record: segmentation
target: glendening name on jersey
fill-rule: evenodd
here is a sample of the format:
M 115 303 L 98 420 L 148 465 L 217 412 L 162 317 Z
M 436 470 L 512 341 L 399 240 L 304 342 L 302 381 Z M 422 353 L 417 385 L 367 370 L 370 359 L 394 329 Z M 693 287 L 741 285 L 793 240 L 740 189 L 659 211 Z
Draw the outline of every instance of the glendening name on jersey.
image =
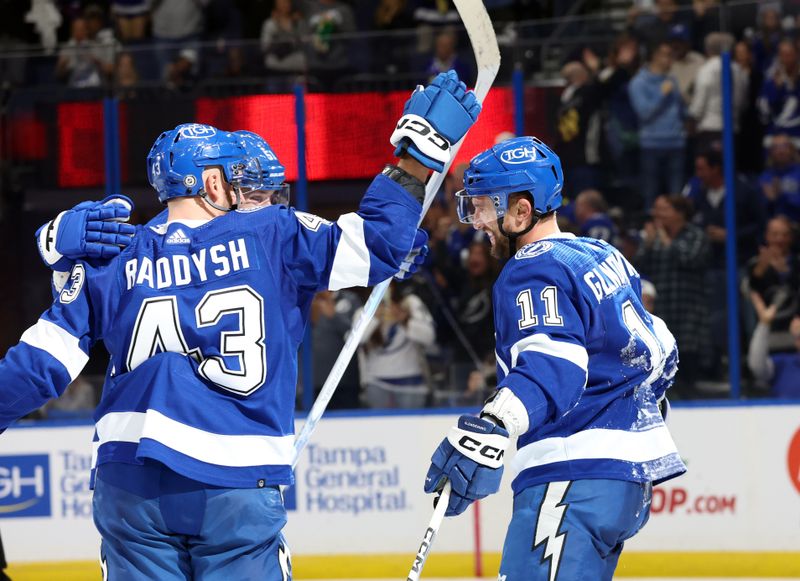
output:
M 656 404 L 673 379 L 677 366 L 677 351 L 674 339 L 662 321 L 646 312 L 641 304 L 641 283 L 638 273 L 615 248 L 604 242 L 560 233 L 525 246 L 505 266 L 493 289 L 497 343 L 498 386 L 510 388 L 528 409 L 530 430 L 519 437 L 512 467 L 516 475 L 511 487 L 517 492 L 531 485 L 561 480 L 604 478 L 642 482 L 660 482 L 686 471 Z
M 585 273 L 583 279 L 592 291 L 599 302 L 604 298 L 609 296 L 619 289 L 623 285 L 631 285 L 630 278 L 639 276 L 631 264 L 618 253 L 613 253 L 596 267 Z
M 139 228 L 130 246 L 109 263 L 77 262 L 53 305 L 0 362 L 0 429 L 59 394 L 83 370 L 91 345 L 102 338 L 111 356 L 101 400 L 95 412 L 94 467 L 110 462 L 140 462 L 145 458 L 156 459 L 189 478 L 225 487 L 249 487 L 292 483 L 295 388 L 297 380 L 297 349 L 302 339 L 314 294 L 320 290 L 373 285 L 395 274 L 412 244 L 421 205 L 393 180 L 379 174 L 365 195 L 357 213 L 345 214 L 334 223 L 280 205 L 249 212 L 232 212 L 204 223 L 178 221 Z

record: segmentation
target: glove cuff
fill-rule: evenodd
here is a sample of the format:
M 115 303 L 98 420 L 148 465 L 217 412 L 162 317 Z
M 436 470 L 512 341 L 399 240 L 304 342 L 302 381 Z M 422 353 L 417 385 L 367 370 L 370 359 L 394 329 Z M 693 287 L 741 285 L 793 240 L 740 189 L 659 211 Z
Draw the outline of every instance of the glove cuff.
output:
M 481 412 L 481 417 L 487 415 L 496 420 L 507 430 L 511 436 L 518 436 L 525 433 L 529 430 L 530 421 L 527 409 L 522 401 L 514 394 L 512 390 L 506 387 L 501 387 L 487 400 Z
M 391 145 L 397 146 L 405 139 L 410 140 L 414 145 L 420 154 L 443 166 L 451 160 L 451 143 L 443 136 L 423 117 L 413 114 L 405 114 L 398 122 L 396 128 L 390 138 Z M 429 164 L 423 162 L 426 166 Z

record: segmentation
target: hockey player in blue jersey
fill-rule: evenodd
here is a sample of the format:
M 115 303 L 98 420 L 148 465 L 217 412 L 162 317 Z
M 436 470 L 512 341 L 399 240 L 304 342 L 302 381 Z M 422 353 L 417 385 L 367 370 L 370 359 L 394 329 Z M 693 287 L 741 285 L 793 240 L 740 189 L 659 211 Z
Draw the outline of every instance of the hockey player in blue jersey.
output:
M 476 119 L 480 105 L 452 73 L 413 94 L 391 139 L 401 160 L 375 178 L 356 213 L 343 215 L 335 223 L 279 205 L 249 206 L 233 212 L 234 205 L 246 198 L 240 188 L 252 174 L 241 139 L 205 125 L 183 125 L 159 137 L 148 159 L 148 177 L 168 209 L 167 222 L 138 229 L 129 246 L 113 259 L 77 261 L 55 303 L 0 363 L 0 428 L 62 391 L 84 366 L 90 344 L 102 338 L 111 355 L 103 396 L 96 412 L 94 518 L 103 539 L 103 566 L 109 579 L 289 579 L 291 574 L 280 531 L 286 519 L 277 485 L 292 483 L 293 431 L 297 349 L 315 291 L 373 284 L 395 273 L 412 245 L 428 170 L 441 168 L 454 144 Z
M 676 372 L 677 352 L 673 337 L 662 322 L 642 308 L 640 275 L 616 249 L 602 241 L 560 233 L 556 221 L 564 178 L 558 156 L 546 145 L 532 136 L 507 140 L 473 158 L 464 176 L 465 189 L 457 195 L 459 218 L 488 234 L 495 254 L 508 259 L 493 289 L 498 388 L 477 417 L 463 415 L 433 455 L 425 484 L 426 493 L 437 492 L 448 479 L 453 486 L 446 515 L 459 515 L 472 502 L 499 489 L 504 456 L 510 437 L 518 437 L 516 454 L 512 460 L 514 507 L 504 546 L 499 579 L 504 581 L 611 580 L 623 545 L 648 519 L 652 486 L 686 471 L 657 406 Z

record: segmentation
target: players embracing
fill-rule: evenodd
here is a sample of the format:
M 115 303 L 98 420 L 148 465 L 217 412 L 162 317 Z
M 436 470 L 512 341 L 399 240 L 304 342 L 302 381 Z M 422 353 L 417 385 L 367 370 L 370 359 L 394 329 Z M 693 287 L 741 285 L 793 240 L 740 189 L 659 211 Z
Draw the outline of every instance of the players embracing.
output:
M 332 222 L 289 208 L 283 168 L 268 145 L 254 133 L 222 131 L 209 125 L 185 124 L 159 135 L 147 159 L 148 178 L 167 210 L 145 226 L 125 225 L 131 202 L 120 196 L 65 211 L 36 234 L 43 260 L 55 270 L 55 302 L 0 362 L 0 430 L 62 392 L 86 364 L 91 344 L 102 339 L 111 356 L 101 399 L 96 411 L 93 457 L 93 518 L 102 538 L 101 558 L 104 578 L 129 580 L 242 579 L 290 580 L 290 558 L 281 531 L 287 518 L 278 486 L 292 484 L 293 428 L 298 349 L 316 291 L 373 285 L 399 272 L 410 272 L 424 238 L 416 235 L 428 172 L 441 169 L 454 145 L 476 120 L 481 105 L 451 71 L 413 93 L 391 138 L 398 160 L 373 179 L 357 210 Z
M 609 243 L 560 232 L 556 220 L 564 178 L 557 153 L 535 137 L 518 137 L 501 143 L 474 157 L 464 175 L 464 190 L 456 194 L 459 219 L 487 233 L 495 256 L 507 260 L 493 288 L 498 386 L 478 416 L 462 416 L 433 454 L 425 485 L 426 492 L 439 492 L 447 480 L 453 485 L 446 515 L 460 515 L 472 502 L 498 490 L 510 436 L 518 439 L 512 464 L 514 507 L 503 550 L 499 579 L 507 581 L 611 580 L 624 542 L 643 527 L 649 516 L 652 486 L 681 474 L 686 470 L 662 417 L 659 405 L 677 370 L 677 347 L 665 324 L 642 307 L 640 276 L 627 260 Z

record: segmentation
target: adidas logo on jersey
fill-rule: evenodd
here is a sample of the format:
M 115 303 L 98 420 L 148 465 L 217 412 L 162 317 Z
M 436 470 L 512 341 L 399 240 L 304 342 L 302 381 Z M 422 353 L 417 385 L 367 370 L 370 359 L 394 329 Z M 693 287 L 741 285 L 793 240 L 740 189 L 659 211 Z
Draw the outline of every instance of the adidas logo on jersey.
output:
M 176 229 L 173 233 L 169 235 L 166 241 L 166 244 L 187 244 L 191 241 L 187 236 L 182 229 Z

